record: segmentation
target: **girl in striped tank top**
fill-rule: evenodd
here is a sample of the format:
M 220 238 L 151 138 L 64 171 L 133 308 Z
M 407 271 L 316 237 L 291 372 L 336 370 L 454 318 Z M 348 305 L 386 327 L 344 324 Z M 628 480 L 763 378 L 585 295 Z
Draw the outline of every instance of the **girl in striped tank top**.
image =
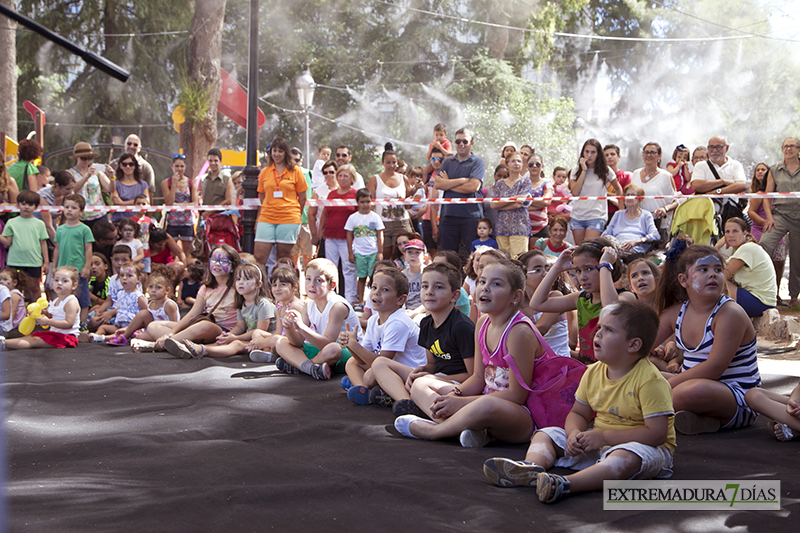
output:
M 678 347 L 685 356 L 679 374 L 668 374 L 668 380 L 673 390 L 676 430 L 684 434 L 706 433 L 749 426 L 758 415 L 745 403 L 745 392 L 761 383 L 756 356 L 756 333 L 751 321 L 744 310 L 733 300 L 725 295 L 724 260 L 715 248 L 703 245 L 687 246 L 685 241 L 675 240 L 668 253 L 656 295 L 656 307 L 660 314 L 660 329 L 656 346 L 674 333 Z

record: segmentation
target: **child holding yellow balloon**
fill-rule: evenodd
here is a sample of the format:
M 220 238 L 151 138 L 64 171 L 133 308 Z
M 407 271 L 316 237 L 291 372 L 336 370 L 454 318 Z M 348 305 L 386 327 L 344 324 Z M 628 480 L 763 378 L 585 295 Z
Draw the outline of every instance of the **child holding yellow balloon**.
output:
M 24 319 L 19 328 L 22 332 L 24 323 L 28 327 L 30 318 L 37 324 L 43 327 L 49 327 L 49 331 L 35 331 L 21 338 L 7 339 L 0 337 L 0 350 L 18 350 L 36 348 L 56 348 L 77 347 L 80 317 L 80 305 L 77 298 L 74 294 L 78 287 L 79 281 L 79 273 L 75 267 L 64 266 L 57 269 L 53 277 L 53 289 L 57 297 L 51 302 L 41 300 L 29 305 L 28 309 L 35 318 L 30 315 Z M 46 304 L 47 314 L 42 313 L 42 304 Z

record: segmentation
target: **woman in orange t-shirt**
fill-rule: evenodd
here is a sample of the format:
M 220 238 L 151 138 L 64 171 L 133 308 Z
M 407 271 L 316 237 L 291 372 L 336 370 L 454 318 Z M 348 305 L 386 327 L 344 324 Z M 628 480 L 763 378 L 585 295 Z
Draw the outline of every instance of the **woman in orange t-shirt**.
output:
M 274 245 L 277 245 L 277 258 L 290 256 L 292 248 L 298 238 L 301 221 L 301 213 L 305 202 L 308 186 L 300 168 L 290 156 L 290 146 L 286 140 L 280 137 L 271 142 L 270 155 L 272 163 L 261 171 L 259 176 L 258 193 L 262 204 L 256 230 L 254 250 L 254 255 L 259 263 L 266 264 Z

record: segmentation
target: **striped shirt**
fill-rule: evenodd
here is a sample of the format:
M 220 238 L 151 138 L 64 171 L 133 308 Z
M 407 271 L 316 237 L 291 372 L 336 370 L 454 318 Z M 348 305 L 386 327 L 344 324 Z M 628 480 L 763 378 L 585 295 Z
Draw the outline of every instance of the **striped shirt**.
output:
M 736 383 L 744 389 L 748 389 L 759 386 L 761 382 L 757 364 L 757 337 L 755 336 L 751 341 L 739 346 L 733 358 L 718 381 L 725 383 Z M 726 296 L 722 295 L 709 316 L 706 323 L 703 338 L 697 347 L 693 349 L 686 346 L 682 339 L 681 328 L 688 301 L 684 302 L 677 317 L 675 335 L 678 348 L 684 351 L 684 360 L 682 370 L 685 371 L 707 360 L 714 342 L 714 335 L 712 331 L 712 323 L 715 316 L 721 307 L 732 299 Z

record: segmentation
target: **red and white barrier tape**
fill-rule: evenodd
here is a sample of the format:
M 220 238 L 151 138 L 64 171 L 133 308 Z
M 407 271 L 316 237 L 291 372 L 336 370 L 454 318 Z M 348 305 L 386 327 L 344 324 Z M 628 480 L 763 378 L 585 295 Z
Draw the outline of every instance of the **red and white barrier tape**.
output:
M 238 206 L 227 205 L 199 206 L 182 205 L 164 206 L 87 206 L 84 212 L 155 212 L 168 211 L 172 212 L 189 211 L 220 211 L 261 209 L 261 201 L 256 198 L 244 200 L 244 205 Z M 748 199 L 757 198 L 763 199 L 774 198 L 800 198 L 800 192 L 790 192 L 723 194 L 709 194 L 693 196 L 676 195 L 612 196 L 551 197 L 550 200 L 563 202 L 587 200 L 601 200 L 633 198 L 638 199 L 665 199 L 722 198 Z M 514 197 L 461 198 L 381 199 L 372 201 L 376 205 L 405 205 L 410 206 L 426 204 L 473 204 L 477 203 L 541 201 L 543 197 L 533 197 L 521 196 Z M 317 199 L 308 199 L 304 205 L 309 206 L 326 206 L 335 207 L 358 206 L 357 201 L 353 199 L 346 200 L 340 199 L 327 200 Z M 62 211 L 62 206 L 40 206 L 36 211 Z M 12 205 L 0 206 L 0 213 L 9 212 L 19 212 L 18 208 Z

